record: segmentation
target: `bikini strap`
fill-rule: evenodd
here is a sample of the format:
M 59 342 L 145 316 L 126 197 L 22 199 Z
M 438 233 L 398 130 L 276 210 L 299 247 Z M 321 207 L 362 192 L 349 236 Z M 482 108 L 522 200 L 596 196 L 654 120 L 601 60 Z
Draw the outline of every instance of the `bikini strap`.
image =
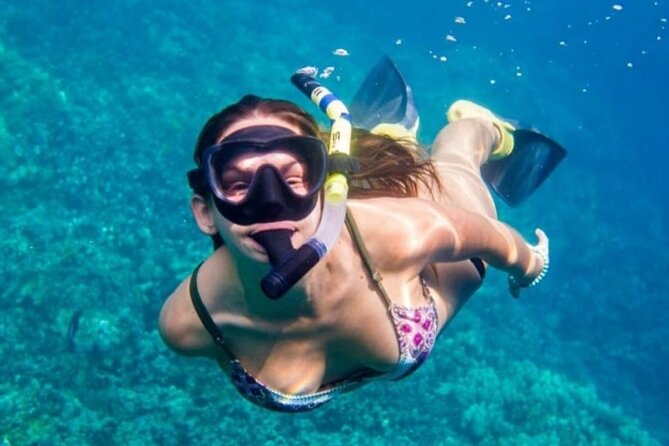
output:
M 392 305 L 392 301 L 389 296 L 382 282 L 383 279 L 381 275 L 375 268 L 371 260 L 371 256 L 364 243 L 356 223 L 349 209 L 347 207 L 345 223 L 347 227 L 364 263 L 367 270 L 376 284 L 377 287 L 383 299 L 389 307 Z
M 201 322 L 216 344 L 220 346 L 231 359 L 234 358 L 225 344 L 221 333 L 203 302 L 197 286 L 197 277 L 203 262 L 196 267 L 191 276 L 189 287 L 191 301 Z

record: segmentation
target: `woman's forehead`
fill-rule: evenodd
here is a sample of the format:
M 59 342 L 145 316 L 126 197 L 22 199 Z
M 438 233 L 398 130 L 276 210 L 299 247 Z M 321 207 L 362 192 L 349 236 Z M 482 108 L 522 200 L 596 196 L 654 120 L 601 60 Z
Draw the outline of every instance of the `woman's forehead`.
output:
M 279 150 L 263 154 L 253 153 L 242 153 L 233 158 L 228 165 L 241 168 L 256 167 L 263 164 L 284 165 L 302 164 L 304 161 L 301 156 L 293 152 L 279 149 Z
M 218 144 L 229 135 L 238 131 L 239 130 L 249 127 L 265 125 L 269 125 L 283 127 L 293 132 L 297 135 L 301 135 L 301 132 L 299 128 L 279 118 L 271 116 L 260 116 L 256 117 L 243 118 L 236 122 L 226 129 L 225 132 L 221 134 L 217 140 Z

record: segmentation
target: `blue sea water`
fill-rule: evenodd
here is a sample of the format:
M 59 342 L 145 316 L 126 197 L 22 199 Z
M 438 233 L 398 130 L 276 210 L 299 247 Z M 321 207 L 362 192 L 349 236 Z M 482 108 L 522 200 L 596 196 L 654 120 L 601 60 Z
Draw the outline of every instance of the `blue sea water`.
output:
M 409 1 L 324 3 L 293 0 L 260 2 L 147 0 L 92 2 L 36 0 L 4 3 L 0 11 L 0 232 L 2 290 L 0 294 L 0 441 L 5 445 L 365 444 L 504 445 L 669 445 L 669 304 L 666 178 L 669 62 L 668 7 L 666 0 L 605 1 Z M 368 70 L 383 53 L 392 56 L 413 87 L 422 119 L 421 141 L 427 145 L 444 122 L 444 111 L 453 100 L 466 97 L 487 105 L 500 114 L 533 123 L 567 147 L 569 156 L 547 183 L 520 208 L 499 207 L 500 217 L 530 237 L 537 225 L 551 236 L 551 271 L 545 282 L 515 301 L 506 294 L 503 274 L 492 273 L 483 288 L 444 333 L 428 363 L 409 379 L 396 383 L 370 385 L 311 414 L 288 416 L 266 412 L 242 401 L 211 362 L 177 357 L 162 345 L 155 325 L 164 298 L 208 252 L 209 242 L 198 233 L 189 214 L 185 171 L 192 167 L 191 152 L 197 131 L 209 115 L 248 92 L 293 100 L 310 107 L 287 80 L 301 66 L 335 67 L 332 76 L 322 82 L 349 100 Z M 338 48 L 347 49 L 348 57 L 332 54 Z

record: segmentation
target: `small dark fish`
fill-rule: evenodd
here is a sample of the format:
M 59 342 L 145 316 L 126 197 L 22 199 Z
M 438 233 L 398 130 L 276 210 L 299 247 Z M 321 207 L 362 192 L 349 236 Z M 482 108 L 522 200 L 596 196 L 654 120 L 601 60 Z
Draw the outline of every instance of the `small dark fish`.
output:
M 79 325 L 80 321 L 83 311 L 79 309 L 72 314 L 69 322 L 67 336 L 66 340 L 68 352 L 74 352 L 76 348 L 75 338 L 77 333 L 79 329 Z

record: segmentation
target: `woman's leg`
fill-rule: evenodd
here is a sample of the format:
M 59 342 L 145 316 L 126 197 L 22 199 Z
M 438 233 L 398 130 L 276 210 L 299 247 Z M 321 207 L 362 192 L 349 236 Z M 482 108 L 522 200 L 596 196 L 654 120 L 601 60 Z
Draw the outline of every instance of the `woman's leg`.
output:
M 443 185 L 443 192 L 439 198 L 444 203 L 455 205 L 476 213 L 496 218 L 496 209 L 491 195 L 481 176 L 480 167 L 488 158 L 492 148 L 496 146 L 499 138 L 499 132 L 492 122 L 477 118 L 470 118 L 456 121 L 445 126 L 438 134 L 433 144 L 432 155 Z M 429 285 L 436 291 L 435 295 L 439 297 L 437 306 L 440 318 L 441 328 L 449 323 L 470 297 L 480 286 L 482 281 L 472 261 L 435 264 L 436 270 L 428 268 L 422 273 Z
M 493 147 L 497 147 L 500 137 L 499 129 L 491 122 L 480 118 L 468 118 L 453 122 L 444 127 L 438 134 L 433 144 L 432 151 L 432 158 L 435 163 L 441 178 L 444 190 L 441 198 L 443 202 L 459 206 L 470 211 L 491 217 L 496 218 L 496 210 L 493 199 L 487 186 L 481 177 L 480 166 L 487 161 Z
M 432 146 L 432 158 L 437 168 L 443 187 L 443 192 L 440 198 L 442 202 L 455 205 L 470 211 L 496 219 L 496 208 L 489 190 L 482 178 L 480 168 L 489 158 L 493 151 L 498 154 L 512 148 L 513 141 L 508 133 L 505 141 L 499 126 L 505 125 L 488 110 L 467 101 L 464 105 L 459 100 L 449 110 L 450 123 L 439 132 Z M 443 323 L 447 324 L 462 307 L 473 293 L 480 287 L 482 280 L 472 261 L 464 262 L 436 264 L 436 275 L 431 274 L 427 268 L 423 275 L 429 278 L 428 282 L 441 298 Z M 500 121 L 493 125 L 493 120 Z

